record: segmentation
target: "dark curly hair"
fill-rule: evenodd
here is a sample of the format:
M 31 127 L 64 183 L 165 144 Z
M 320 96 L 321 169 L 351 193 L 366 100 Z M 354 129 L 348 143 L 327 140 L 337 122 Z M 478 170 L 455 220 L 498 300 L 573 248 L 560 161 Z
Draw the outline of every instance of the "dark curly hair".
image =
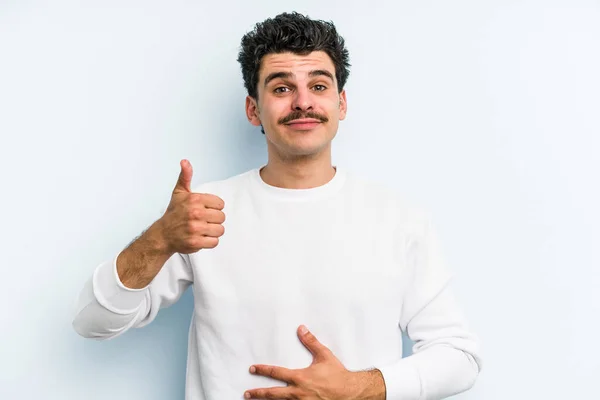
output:
M 266 55 L 272 53 L 292 52 L 301 55 L 305 55 L 315 51 L 325 51 L 333 61 L 339 91 L 342 91 L 349 75 L 349 53 L 344 44 L 344 39 L 339 36 L 333 23 L 320 20 L 312 20 L 308 17 L 296 12 L 283 13 L 255 25 L 254 30 L 244 35 L 241 41 L 241 48 L 237 59 L 241 66 L 244 84 L 249 96 L 258 99 L 258 76 L 262 58 Z

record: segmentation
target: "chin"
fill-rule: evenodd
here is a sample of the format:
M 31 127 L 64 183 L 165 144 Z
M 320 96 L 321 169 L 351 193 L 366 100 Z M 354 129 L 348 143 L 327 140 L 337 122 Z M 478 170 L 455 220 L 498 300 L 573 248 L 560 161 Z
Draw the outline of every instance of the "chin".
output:
M 322 152 L 330 145 L 330 140 L 326 141 L 322 141 L 316 142 L 316 141 L 300 143 L 294 143 L 296 142 L 289 143 L 285 146 L 288 153 L 289 154 L 297 156 L 307 156 L 314 155 L 318 154 Z

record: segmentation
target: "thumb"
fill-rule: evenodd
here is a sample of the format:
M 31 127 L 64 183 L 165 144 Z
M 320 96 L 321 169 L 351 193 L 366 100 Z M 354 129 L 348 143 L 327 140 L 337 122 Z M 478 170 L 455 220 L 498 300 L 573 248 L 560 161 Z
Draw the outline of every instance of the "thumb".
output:
M 185 159 L 180 162 L 181 170 L 175 187 L 173 192 L 180 192 L 184 191 L 187 192 L 191 192 L 191 183 L 193 171 L 191 163 Z

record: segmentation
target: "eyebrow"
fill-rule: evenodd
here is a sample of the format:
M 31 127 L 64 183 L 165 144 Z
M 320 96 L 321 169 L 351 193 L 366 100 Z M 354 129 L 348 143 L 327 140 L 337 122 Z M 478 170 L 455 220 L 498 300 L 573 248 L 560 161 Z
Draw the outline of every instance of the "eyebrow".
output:
M 295 77 L 295 73 L 287 72 L 280 71 L 282 72 L 275 72 L 268 75 L 265 80 L 264 86 L 266 87 L 269 82 L 275 79 L 279 78 L 283 79 L 287 79 Z M 325 76 L 329 78 L 333 83 L 334 79 L 333 74 L 326 70 L 318 69 L 320 70 L 314 70 L 310 71 L 308 75 L 311 77 L 320 76 Z

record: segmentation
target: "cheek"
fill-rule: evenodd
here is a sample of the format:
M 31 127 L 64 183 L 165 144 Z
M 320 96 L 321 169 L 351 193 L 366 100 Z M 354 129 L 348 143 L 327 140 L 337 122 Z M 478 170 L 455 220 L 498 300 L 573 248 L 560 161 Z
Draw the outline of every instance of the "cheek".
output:
M 332 118 L 337 118 L 340 114 L 340 106 L 336 100 L 334 103 L 330 104 L 327 110 L 328 116 L 330 116 Z
M 341 101 L 338 95 L 334 97 L 330 97 L 326 105 L 327 109 L 331 112 L 339 112 L 341 104 Z
M 264 99 L 262 104 L 261 107 L 261 115 L 265 117 L 271 117 L 278 112 L 278 111 L 281 107 L 281 103 L 280 105 L 279 102 L 275 101 L 272 99 Z
M 289 115 L 291 109 L 289 105 L 278 104 L 272 106 L 265 115 L 266 118 L 270 123 L 275 125 L 279 119 L 283 118 Z

